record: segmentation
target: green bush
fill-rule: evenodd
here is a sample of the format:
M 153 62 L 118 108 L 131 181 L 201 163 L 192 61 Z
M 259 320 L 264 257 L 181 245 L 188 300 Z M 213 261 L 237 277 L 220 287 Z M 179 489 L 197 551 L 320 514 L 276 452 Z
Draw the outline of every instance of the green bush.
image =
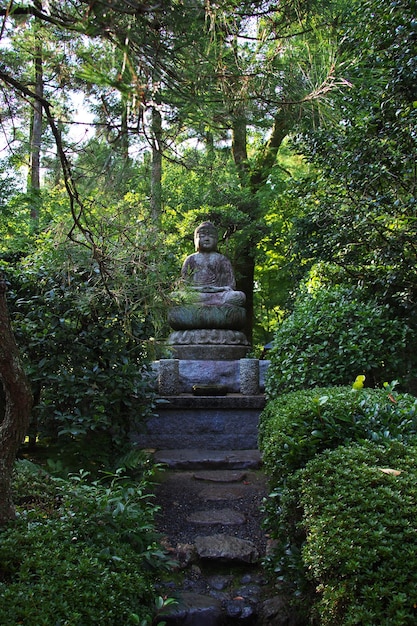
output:
M 417 543 L 416 520 L 417 478 L 417 448 L 396 443 L 384 448 L 371 444 L 328 451 L 311 461 L 296 475 L 298 500 L 297 504 L 302 510 L 302 528 L 305 534 L 305 544 L 302 550 L 302 555 L 305 572 L 315 591 L 314 614 L 321 626 L 397 626 L 414 625 L 417 621 Z
M 14 483 L 14 496 L 18 514 L 17 519 L 0 532 L 0 623 L 11 625 L 24 624 L 28 626 L 84 626 L 100 624 L 111 626 L 123 624 L 150 624 L 155 602 L 153 584 L 166 565 L 166 560 L 158 545 L 153 523 L 154 509 L 149 492 L 150 471 L 137 485 L 130 484 L 118 474 L 102 483 L 88 481 L 84 472 L 74 475 L 68 480 L 54 478 L 30 463 L 19 461 Z
M 50 242 L 42 252 L 26 257 L 18 269 L 9 268 L 8 274 L 12 285 L 9 296 L 11 312 L 16 337 L 22 352 L 35 399 L 31 428 L 32 440 L 46 441 L 50 447 L 49 452 L 53 456 L 52 443 L 60 453 L 60 463 L 73 470 L 81 467 L 90 469 L 115 467 L 118 459 L 129 449 L 131 432 L 139 428 L 146 414 L 151 411 L 153 394 L 150 383 L 150 355 L 148 338 L 153 330 L 151 319 L 132 299 L 135 293 L 129 295 L 128 281 L 134 281 L 128 275 L 122 289 L 120 277 L 105 285 L 97 264 L 84 249 L 69 243 L 52 249 Z
M 398 440 L 407 443 L 417 435 L 417 398 L 408 394 L 395 394 L 394 385 L 387 385 L 382 389 L 354 389 L 350 387 L 325 387 L 291 392 L 267 403 L 260 417 L 259 432 L 259 444 L 263 454 L 263 461 L 274 488 L 282 484 L 288 475 L 301 468 L 317 454 L 327 449 L 362 441 L 388 442 Z
M 276 398 L 281 394 L 294 390 L 327 385 L 347 385 L 352 377 L 352 372 L 366 375 L 368 386 L 379 386 L 386 380 L 400 379 L 406 385 L 409 377 L 404 356 L 408 330 L 403 321 L 391 317 L 389 307 L 379 305 L 374 299 L 367 299 L 361 289 L 338 287 L 319 290 L 313 293 L 302 292 L 296 302 L 292 313 L 277 330 L 270 356 L 271 363 L 266 380 L 266 391 L 269 398 Z
M 403 445 L 417 443 L 417 399 L 409 394 L 396 394 L 391 384 L 381 390 L 340 387 L 319 388 L 288 393 L 268 403 L 260 418 L 259 443 L 263 456 L 264 467 L 270 481 L 270 496 L 265 505 L 265 526 L 277 547 L 268 557 L 265 564 L 272 578 L 281 584 L 287 592 L 303 599 L 304 606 L 308 607 L 308 598 L 316 593 L 311 588 L 306 575 L 306 569 L 302 556 L 302 548 L 305 538 L 302 513 L 299 502 L 299 488 L 300 479 L 297 472 L 326 450 L 370 442 L 374 444 L 389 447 L 396 443 Z M 338 486 L 333 484 L 333 489 L 337 494 Z

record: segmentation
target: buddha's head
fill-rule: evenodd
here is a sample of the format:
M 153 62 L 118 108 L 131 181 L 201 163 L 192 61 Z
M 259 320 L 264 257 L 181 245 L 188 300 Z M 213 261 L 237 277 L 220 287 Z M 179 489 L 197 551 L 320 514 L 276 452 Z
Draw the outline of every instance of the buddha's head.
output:
M 204 222 L 195 229 L 194 236 L 195 250 L 201 252 L 211 252 L 217 250 L 217 243 L 218 239 L 217 230 L 215 226 L 210 222 Z

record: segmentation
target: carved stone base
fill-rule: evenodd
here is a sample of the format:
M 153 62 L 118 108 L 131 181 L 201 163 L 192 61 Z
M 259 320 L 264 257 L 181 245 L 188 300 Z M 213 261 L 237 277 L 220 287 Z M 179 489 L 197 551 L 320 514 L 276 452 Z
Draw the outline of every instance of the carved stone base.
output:
M 237 360 L 245 358 L 250 348 L 250 345 L 244 333 L 236 330 L 216 329 L 197 329 L 191 330 L 173 331 L 168 340 L 168 344 L 172 350 L 174 359 L 199 360 Z
M 240 330 L 244 327 L 246 318 L 246 312 L 244 307 L 231 305 L 221 305 L 223 306 L 193 304 L 173 307 L 168 312 L 168 324 L 175 330 L 200 329 L 231 329 Z
M 172 351 L 172 358 L 183 360 L 201 360 L 205 361 L 209 360 L 216 361 L 233 361 L 245 358 L 251 346 L 244 346 L 234 345 L 230 346 L 224 345 L 206 345 L 200 344 L 198 345 L 171 345 L 170 347 Z

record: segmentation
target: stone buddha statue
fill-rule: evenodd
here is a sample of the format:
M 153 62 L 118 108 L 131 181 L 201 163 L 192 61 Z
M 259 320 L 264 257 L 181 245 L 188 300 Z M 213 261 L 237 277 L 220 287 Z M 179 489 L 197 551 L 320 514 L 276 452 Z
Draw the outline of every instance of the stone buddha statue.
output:
M 241 332 L 245 324 L 246 312 L 244 307 L 246 298 L 244 293 L 237 290 L 233 268 L 228 258 L 217 251 L 217 230 L 211 222 L 204 222 L 195 229 L 194 238 L 196 252 L 187 257 L 182 267 L 181 276 L 181 287 L 173 296 L 173 305 L 168 314 L 168 322 L 175 332 L 171 335 L 169 343 L 222 345 L 229 344 L 241 344 L 247 346 L 246 336 Z

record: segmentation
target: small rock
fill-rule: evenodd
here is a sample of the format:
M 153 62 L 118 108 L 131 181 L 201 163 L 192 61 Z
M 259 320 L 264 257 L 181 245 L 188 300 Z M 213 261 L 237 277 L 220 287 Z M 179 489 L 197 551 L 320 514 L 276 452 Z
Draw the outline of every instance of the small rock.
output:
M 219 575 L 215 575 L 208 578 L 208 582 L 211 588 L 221 591 L 227 587 L 233 580 L 233 576 L 230 575 L 226 576 Z
M 241 584 L 248 584 L 252 582 L 252 575 L 248 573 L 248 574 L 243 575 L 240 580 Z
M 249 605 L 245 604 L 245 602 L 241 600 L 233 600 L 229 602 L 225 606 L 227 617 L 234 620 L 238 624 L 246 624 L 253 623 L 254 614 L 255 614 L 253 607 Z
M 179 543 L 176 547 L 174 553 L 175 553 L 175 557 L 178 561 L 181 567 L 186 567 L 195 560 L 196 554 L 195 546 L 193 544 L 185 543 Z
M 222 622 L 222 607 L 221 602 L 214 598 L 190 592 L 183 592 L 179 598 L 177 604 L 166 606 L 159 614 L 154 623 L 158 624 L 162 622 L 167 624 L 167 626 L 180 626 L 184 624 L 188 626 L 220 626 Z
M 296 614 L 291 611 L 288 603 L 280 596 L 275 596 L 266 600 L 261 604 L 258 622 L 259 626 L 304 626 L 305 622 L 304 620 L 298 618 Z
M 255 546 L 251 541 L 242 539 L 235 537 L 222 534 L 208 536 L 199 536 L 195 538 L 195 543 L 198 556 L 203 559 L 216 559 L 222 561 L 230 561 L 250 563 L 256 562 L 259 558 L 259 554 Z
M 236 594 L 237 596 L 241 596 L 245 598 L 255 598 L 259 596 L 261 592 L 261 589 L 259 585 L 253 584 L 248 584 L 236 590 Z

